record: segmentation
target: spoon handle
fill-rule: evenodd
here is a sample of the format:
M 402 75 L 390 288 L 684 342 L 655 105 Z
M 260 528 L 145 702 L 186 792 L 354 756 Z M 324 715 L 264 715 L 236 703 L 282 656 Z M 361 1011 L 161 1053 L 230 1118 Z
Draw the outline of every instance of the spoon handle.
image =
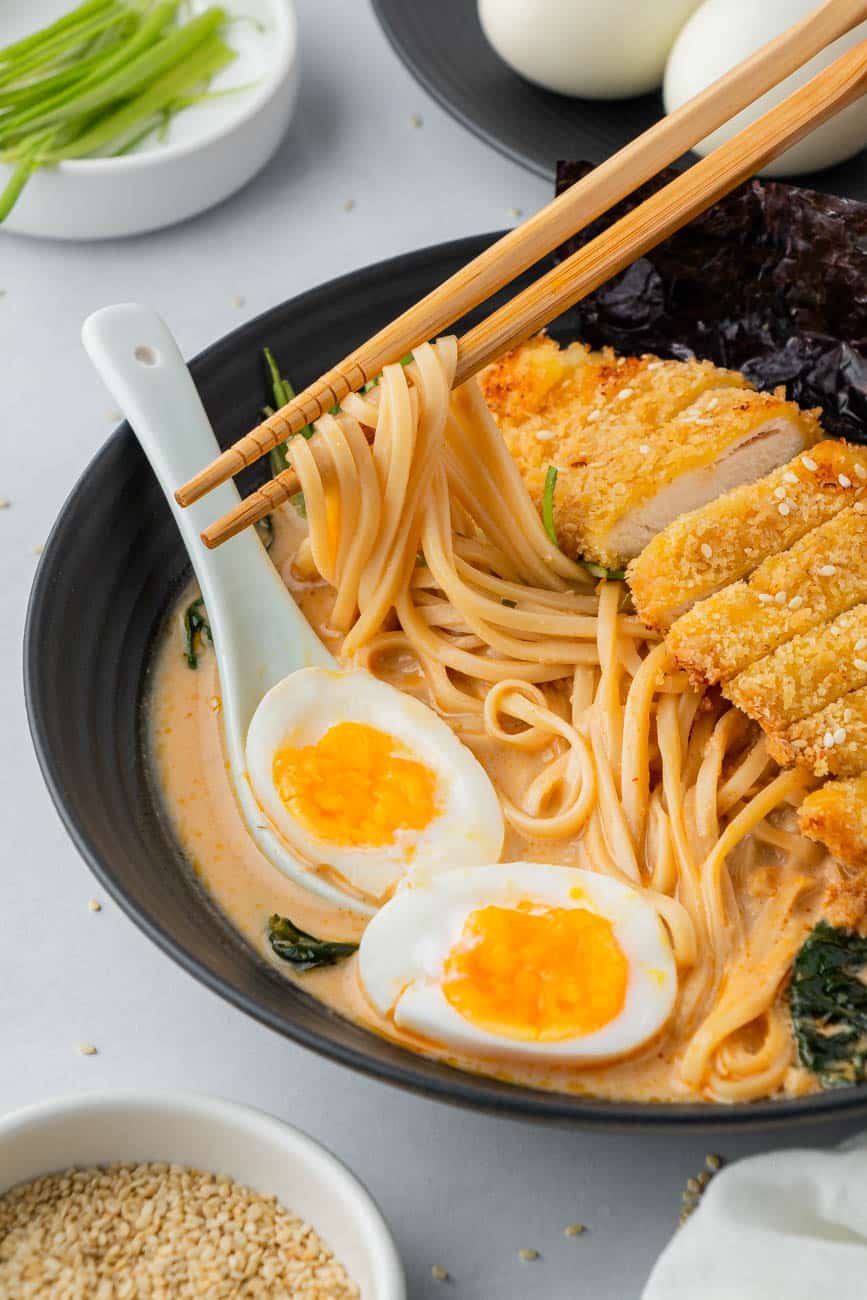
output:
M 121 304 L 101 309 L 86 320 L 82 333 L 83 343 L 95 367 L 129 421 L 159 481 L 187 549 L 205 601 L 219 666 L 227 748 L 233 765 L 243 769 L 243 747 L 249 722 L 263 694 L 287 673 L 304 666 L 337 666 L 292 600 L 253 529 L 218 551 L 205 549 L 199 534 L 211 517 L 212 503 L 203 501 L 184 511 L 174 501 L 175 490 L 205 461 L 219 454 L 215 436 L 187 367 L 169 328 L 155 312 L 139 304 Z M 220 509 L 230 509 L 240 501 L 235 485 L 228 481 L 216 490 Z

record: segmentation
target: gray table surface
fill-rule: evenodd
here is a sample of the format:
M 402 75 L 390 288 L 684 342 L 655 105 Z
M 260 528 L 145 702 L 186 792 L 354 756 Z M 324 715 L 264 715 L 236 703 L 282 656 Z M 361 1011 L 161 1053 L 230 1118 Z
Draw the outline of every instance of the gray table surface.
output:
M 83 356 L 78 335 L 85 314 L 113 301 L 141 299 L 164 313 L 188 355 L 273 304 L 341 273 L 399 252 L 509 224 L 548 199 L 547 185 L 486 149 L 429 102 L 396 60 L 364 0 L 300 0 L 303 82 L 297 117 L 275 160 L 244 192 L 196 220 L 155 235 L 110 243 L 67 245 L 0 236 L 0 497 L 12 502 L 0 515 L 3 616 L 0 620 L 0 784 L 5 844 L 0 873 L 0 1111 L 63 1092 L 128 1086 L 199 1089 L 253 1103 L 296 1123 L 340 1154 L 370 1187 L 391 1223 L 407 1269 L 413 1300 L 431 1297 L 633 1300 L 676 1221 L 682 1187 L 710 1149 L 731 1158 L 794 1140 L 785 1133 L 721 1136 L 612 1135 L 551 1130 L 459 1111 L 371 1082 L 286 1042 L 222 1003 L 159 953 L 111 903 L 92 914 L 87 900 L 100 893 L 62 829 L 42 784 L 27 734 L 21 687 L 21 641 L 27 595 L 42 543 L 67 492 L 116 421 L 110 401 Z M 798 1132 L 799 1144 L 831 1144 L 853 1129 L 830 1125 Z M 577 1219 L 590 1227 L 583 1237 L 566 1239 L 562 1228 Z M 438 1262 L 454 1279 L 447 1289 L 430 1276 Z M 535 1264 L 518 1261 L 522 1246 L 541 1252 Z M 80 1041 L 94 1042 L 98 1055 L 79 1055 Z

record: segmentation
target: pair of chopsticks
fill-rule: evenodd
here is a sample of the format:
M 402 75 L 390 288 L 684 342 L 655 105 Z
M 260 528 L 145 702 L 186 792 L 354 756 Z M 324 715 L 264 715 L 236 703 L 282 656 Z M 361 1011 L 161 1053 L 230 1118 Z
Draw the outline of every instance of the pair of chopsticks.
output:
M 867 0 L 826 0 L 817 9 L 601 165 L 426 296 L 218 457 L 175 493 L 180 506 L 188 506 L 299 431 L 423 341 L 438 334 L 602 214 L 836 40 L 867 19 Z M 867 91 L 867 44 L 864 40 L 780 104 L 675 179 L 460 338 L 455 383 L 456 387 L 504 352 L 522 342 L 639 257 L 674 233 L 772 160 Z M 289 467 L 203 531 L 203 542 L 212 549 L 268 514 L 299 490 L 297 476 Z

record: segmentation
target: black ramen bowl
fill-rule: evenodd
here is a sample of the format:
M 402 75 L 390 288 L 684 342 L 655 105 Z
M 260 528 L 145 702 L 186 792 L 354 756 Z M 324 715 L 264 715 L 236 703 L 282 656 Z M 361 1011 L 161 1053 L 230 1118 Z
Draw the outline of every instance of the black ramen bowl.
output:
M 108 893 L 164 952 L 215 992 L 272 1029 L 336 1061 L 380 1079 L 455 1104 L 549 1122 L 654 1128 L 765 1126 L 844 1117 L 867 1111 L 867 1086 L 842 1089 L 797 1100 L 772 1100 L 740 1106 L 620 1103 L 543 1092 L 465 1073 L 413 1054 L 354 1025 L 282 979 L 231 928 L 204 895 L 172 837 L 148 773 L 143 740 L 143 707 L 154 645 L 174 596 L 189 574 L 185 551 L 156 481 L 129 427 L 125 423 L 108 440 L 70 495 L 50 536 L 33 586 L 25 637 L 25 688 L 31 730 L 45 781 L 74 843 Z M 480 252 L 492 236 L 461 240 L 387 261 L 335 281 L 273 309 L 215 344 L 192 363 L 192 372 L 221 444 L 227 445 L 256 422 L 265 397 L 261 348 L 272 347 L 296 384 L 306 384 L 362 340 Z

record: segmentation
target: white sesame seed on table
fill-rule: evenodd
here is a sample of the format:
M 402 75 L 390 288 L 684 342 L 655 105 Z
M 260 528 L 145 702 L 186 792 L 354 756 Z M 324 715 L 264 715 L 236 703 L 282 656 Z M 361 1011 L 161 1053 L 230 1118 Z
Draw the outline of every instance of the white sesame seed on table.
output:
M 0 896 L 3 931 L 0 1002 L 5 1068 L 0 1071 L 0 1112 L 63 1093 L 126 1087 L 184 1088 L 228 1096 L 284 1117 L 336 1151 L 370 1188 L 395 1234 L 414 1300 L 525 1300 L 530 1294 L 552 1300 L 637 1300 L 652 1263 L 677 1225 L 682 1189 L 714 1148 L 727 1159 L 788 1145 L 829 1147 L 859 1127 L 855 1123 L 719 1134 L 573 1131 L 471 1113 L 392 1089 L 295 1046 L 231 1008 L 160 953 L 95 883 L 60 824 L 43 785 L 28 737 L 21 688 L 21 646 L 26 600 L 37 561 L 32 546 L 45 537 L 74 482 L 111 430 L 106 393 L 87 363 L 78 340 L 82 318 L 105 303 L 148 301 L 171 323 L 187 356 L 284 299 L 376 260 L 446 240 L 505 227 L 512 205 L 529 215 L 551 196 L 552 186 L 502 158 L 449 119 L 401 68 L 367 4 L 337 0 L 299 0 L 302 88 L 295 122 L 271 166 L 242 192 L 201 217 L 154 235 L 94 245 L 33 242 L 0 233 L 0 357 L 2 498 L 15 506 L 0 512 L 0 575 L 5 605 L 0 627 L 0 708 L 5 725 L 0 767 L 5 836 Z M 45 400 L 63 396 L 63 419 L 45 419 Z M 588 1229 L 567 1239 L 563 1227 L 573 1221 Z M 517 1259 L 521 1248 L 539 1251 L 535 1262 Z M 84 1041 L 99 1047 L 94 1056 L 79 1055 Z M 451 1281 L 436 1281 L 434 1265 L 447 1269 Z M 95 894 L 103 906 L 98 916 L 87 905 Z

